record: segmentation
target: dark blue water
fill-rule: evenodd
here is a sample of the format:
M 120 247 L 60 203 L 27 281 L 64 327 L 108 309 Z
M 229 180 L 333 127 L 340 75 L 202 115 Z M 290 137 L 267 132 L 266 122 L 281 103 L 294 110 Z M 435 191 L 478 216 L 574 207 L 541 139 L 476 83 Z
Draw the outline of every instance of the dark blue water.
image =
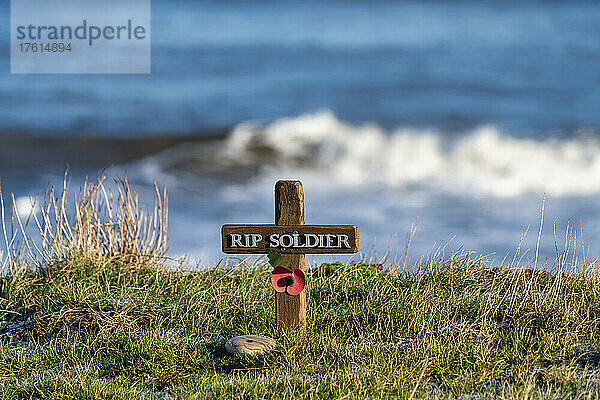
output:
M 516 134 L 560 132 L 567 135 L 583 127 L 599 127 L 600 71 L 600 5 L 593 2 L 504 2 L 446 1 L 416 2 L 352 1 L 214 2 L 153 0 L 151 76 L 32 75 L 1 75 L 0 130 L 14 129 L 69 135 L 94 134 L 125 134 L 133 136 L 156 133 L 184 134 L 226 128 L 247 120 L 271 120 L 327 108 L 342 120 L 358 123 L 370 120 L 390 129 L 399 126 L 435 127 L 445 131 L 467 130 L 490 122 Z M 9 71 L 8 52 L 2 52 L 2 70 Z M 2 47 L 7 46 L 7 31 L 2 32 Z M 2 19 L 7 21 L 8 7 L 4 5 Z
M 599 203 L 600 178 L 600 3 L 581 1 L 510 2 L 482 1 L 257 1 L 253 2 L 152 0 L 152 75 L 9 75 L 8 31 L 0 31 L 0 157 L 0 172 L 5 188 L 25 197 L 47 181 L 55 182 L 69 161 L 75 182 L 112 164 L 115 174 L 127 170 L 142 190 L 155 177 L 172 188 L 172 248 L 175 253 L 205 254 L 208 260 L 218 257 L 218 226 L 226 222 L 269 222 L 272 217 L 272 186 L 279 177 L 303 178 L 315 223 L 361 223 L 363 244 L 383 253 L 391 234 L 403 235 L 418 216 L 421 236 L 412 243 L 417 256 L 455 236 L 452 243 L 483 253 L 497 253 L 500 258 L 514 250 L 522 232 L 532 226 L 528 246 L 535 246 L 542 195 L 547 194 L 546 222 L 555 220 L 563 231 L 569 218 L 585 226 L 588 240 L 600 239 Z M 555 252 L 551 229 L 544 231 L 541 252 L 550 259 Z M 3 4 L 0 17 L 8 26 L 9 8 Z M 150 143 L 149 138 L 158 136 L 172 139 Z M 220 138 L 206 144 L 200 137 Z

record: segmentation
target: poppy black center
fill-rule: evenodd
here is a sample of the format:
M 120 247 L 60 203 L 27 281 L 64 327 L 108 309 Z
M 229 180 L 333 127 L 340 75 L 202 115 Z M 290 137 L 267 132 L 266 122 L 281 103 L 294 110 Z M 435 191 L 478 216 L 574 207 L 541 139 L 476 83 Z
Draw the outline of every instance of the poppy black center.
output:
M 286 286 L 292 285 L 294 282 L 294 278 L 291 276 L 287 276 L 284 281 Z

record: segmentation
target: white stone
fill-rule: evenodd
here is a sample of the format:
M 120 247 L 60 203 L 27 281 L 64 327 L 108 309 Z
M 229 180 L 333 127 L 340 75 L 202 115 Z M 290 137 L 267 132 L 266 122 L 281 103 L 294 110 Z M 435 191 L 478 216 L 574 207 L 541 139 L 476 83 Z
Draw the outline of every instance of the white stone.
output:
M 276 347 L 276 340 L 269 337 L 258 335 L 243 335 L 232 338 L 225 343 L 225 347 L 228 352 L 232 354 L 261 354 L 270 351 Z

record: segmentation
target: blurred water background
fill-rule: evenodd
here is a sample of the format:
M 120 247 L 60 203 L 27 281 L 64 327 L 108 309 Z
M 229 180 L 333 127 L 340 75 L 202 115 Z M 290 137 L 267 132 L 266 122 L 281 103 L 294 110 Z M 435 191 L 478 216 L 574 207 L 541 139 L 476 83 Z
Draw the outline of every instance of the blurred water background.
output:
M 526 259 L 534 258 L 543 196 L 547 194 L 539 257 L 552 263 L 556 255 L 553 226 L 555 222 L 559 253 L 565 248 L 565 233 L 569 224 L 577 237 L 577 256 L 582 257 L 581 232 L 588 259 L 599 256 L 600 216 L 600 3 L 585 1 L 294 1 L 152 1 L 152 75 L 10 75 L 8 31 L 0 30 L 0 94 L 0 176 L 4 193 L 14 192 L 26 211 L 26 199 L 48 183 L 60 184 L 66 163 L 70 165 L 71 186 L 76 189 L 86 175 L 97 177 L 106 166 L 109 174 L 126 174 L 145 199 L 150 198 L 152 180 L 167 185 L 170 193 L 170 255 L 191 254 L 206 266 L 220 259 L 220 226 L 224 223 L 270 223 L 273 219 L 273 184 L 280 178 L 302 179 L 306 193 L 306 223 L 360 225 L 362 251 L 382 257 L 390 247 L 390 257 L 401 256 L 411 224 L 417 224 L 409 252 L 412 259 L 446 245 L 447 252 L 461 248 L 496 259 L 512 258 L 524 232 L 528 232 L 520 248 Z M 0 8 L 4 22 L 11 20 L 8 4 Z

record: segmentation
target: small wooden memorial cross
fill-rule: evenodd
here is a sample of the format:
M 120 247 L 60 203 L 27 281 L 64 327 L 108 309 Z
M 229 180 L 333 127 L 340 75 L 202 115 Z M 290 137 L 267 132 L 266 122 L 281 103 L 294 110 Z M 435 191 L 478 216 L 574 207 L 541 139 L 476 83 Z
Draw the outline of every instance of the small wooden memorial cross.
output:
M 345 225 L 304 225 L 304 197 L 302 185 L 300 181 L 279 180 L 275 187 L 275 225 L 222 225 L 222 252 L 230 254 L 254 254 L 267 253 L 272 250 L 282 254 L 283 259 L 293 270 L 298 269 L 303 272 L 305 268 L 304 261 L 304 254 L 355 253 L 359 250 L 359 234 L 357 226 Z M 276 292 L 275 300 L 276 310 L 276 321 L 278 329 L 301 328 L 306 329 L 306 294 L 303 289 L 298 295 L 291 295 L 286 292 Z

